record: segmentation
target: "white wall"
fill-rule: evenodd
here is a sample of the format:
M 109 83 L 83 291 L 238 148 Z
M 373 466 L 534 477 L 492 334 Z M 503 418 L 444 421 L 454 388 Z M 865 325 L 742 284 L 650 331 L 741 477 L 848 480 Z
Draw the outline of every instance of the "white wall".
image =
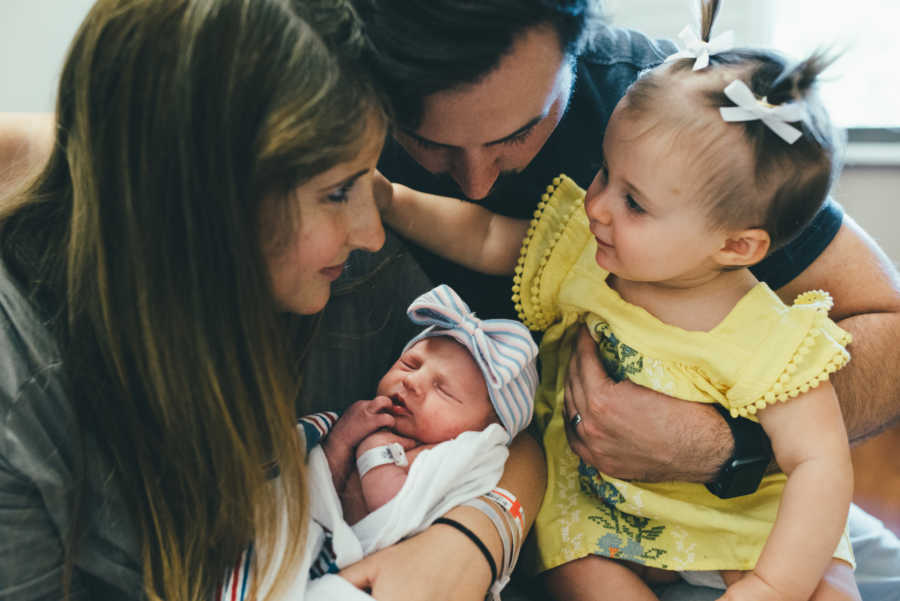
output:
M 604 0 L 603 7 L 611 22 L 636 29 L 655 37 L 661 37 L 675 40 L 684 26 L 689 24 L 696 28 L 700 18 L 696 16 L 697 0 Z M 723 7 L 717 17 L 713 37 L 718 33 L 733 29 L 736 33 L 736 42 L 744 44 L 766 44 L 771 40 L 772 33 L 769 23 L 769 16 L 777 0 L 730 0 L 722 3 Z
M 900 166 L 888 167 L 871 167 L 855 166 L 845 168 L 837 185 L 835 196 L 845 209 L 870 235 L 874 237 L 896 265 L 900 265 Z
M 92 4 L 92 0 L 0 0 L 0 112 L 17 112 L 50 111 L 54 108 L 57 81 L 67 47 L 84 16 Z

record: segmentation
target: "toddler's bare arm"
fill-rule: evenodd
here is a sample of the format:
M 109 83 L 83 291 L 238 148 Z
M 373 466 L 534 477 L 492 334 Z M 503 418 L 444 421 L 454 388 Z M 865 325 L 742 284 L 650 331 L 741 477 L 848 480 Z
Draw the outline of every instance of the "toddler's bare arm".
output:
M 480 272 L 501 275 L 509 275 L 513 273 L 518 260 L 520 248 L 530 221 L 511 218 L 495 214 L 476 204 L 462 200 L 418 192 L 402 185 L 392 184 L 392 194 L 385 192 L 382 196 L 382 216 L 385 221 L 406 237 L 450 260 Z

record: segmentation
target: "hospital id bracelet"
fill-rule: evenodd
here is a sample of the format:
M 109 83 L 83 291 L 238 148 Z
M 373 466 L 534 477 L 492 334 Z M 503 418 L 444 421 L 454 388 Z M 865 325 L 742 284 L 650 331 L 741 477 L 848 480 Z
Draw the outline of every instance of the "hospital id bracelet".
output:
M 519 531 L 519 535 L 522 536 L 524 529 L 524 509 L 514 494 L 503 488 L 498 487 L 483 495 L 504 509 L 515 521 Z
M 480 497 L 471 500 L 461 505 L 476 509 L 488 517 L 496 529 L 501 540 L 503 550 L 502 561 L 498 576 L 491 586 L 489 597 L 492 601 L 499 601 L 500 593 L 509 581 L 510 577 L 518 552 L 519 537 L 517 535 L 517 530 L 510 527 L 507 522 L 508 518 L 504 518 L 489 502 Z
M 408 465 L 408 461 L 403 447 L 397 442 L 372 448 L 363 453 L 356 461 L 357 469 L 361 479 L 369 471 L 373 468 L 388 464 L 393 464 L 400 467 L 404 467 Z

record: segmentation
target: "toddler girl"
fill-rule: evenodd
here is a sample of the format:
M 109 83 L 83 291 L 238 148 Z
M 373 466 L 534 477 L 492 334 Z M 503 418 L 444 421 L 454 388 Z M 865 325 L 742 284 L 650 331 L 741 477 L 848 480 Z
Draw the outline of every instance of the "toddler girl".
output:
M 539 566 L 554 597 L 570 599 L 656 599 L 644 581 L 681 575 L 689 581 L 728 586 L 727 599 L 857 599 L 851 571 L 852 555 L 845 528 L 853 484 L 847 437 L 829 374 L 847 363 L 850 336 L 827 318 L 831 297 L 821 290 L 802 294 L 788 307 L 747 269 L 802 231 L 823 204 L 836 171 L 834 137 L 826 115 L 812 88 L 826 62 L 819 53 L 792 67 L 778 54 L 760 50 L 714 51 L 708 40 L 719 2 L 703 2 L 702 41 L 638 78 L 615 109 L 602 140 L 605 162 L 586 192 L 562 175 L 549 187 L 531 224 L 487 213 L 476 205 L 426 196 L 397 185 L 385 216 L 400 232 L 467 266 L 491 273 L 517 273 L 512 297 L 525 324 L 544 332 L 541 344 L 541 380 L 536 399 L 536 416 L 548 460 L 548 488 L 536 525 Z M 566 437 L 587 426 L 565 399 L 566 372 L 581 325 L 587 325 L 610 374 L 687 401 L 712 403 L 736 416 L 759 421 L 769 436 L 781 472 L 767 476 L 754 494 L 731 499 L 717 498 L 701 484 L 681 482 L 653 483 L 617 480 L 584 463 L 571 449 Z

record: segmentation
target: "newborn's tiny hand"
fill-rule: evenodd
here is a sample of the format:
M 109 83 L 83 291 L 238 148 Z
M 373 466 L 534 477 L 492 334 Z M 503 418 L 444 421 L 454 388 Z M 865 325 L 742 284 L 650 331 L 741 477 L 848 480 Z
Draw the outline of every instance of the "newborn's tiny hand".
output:
M 395 419 L 387 410 L 392 404 L 391 400 L 385 396 L 379 396 L 371 400 L 361 400 L 354 403 L 342 414 L 329 434 L 328 439 L 350 448 L 355 448 L 361 441 L 374 432 L 383 428 L 389 428 L 394 425 Z

